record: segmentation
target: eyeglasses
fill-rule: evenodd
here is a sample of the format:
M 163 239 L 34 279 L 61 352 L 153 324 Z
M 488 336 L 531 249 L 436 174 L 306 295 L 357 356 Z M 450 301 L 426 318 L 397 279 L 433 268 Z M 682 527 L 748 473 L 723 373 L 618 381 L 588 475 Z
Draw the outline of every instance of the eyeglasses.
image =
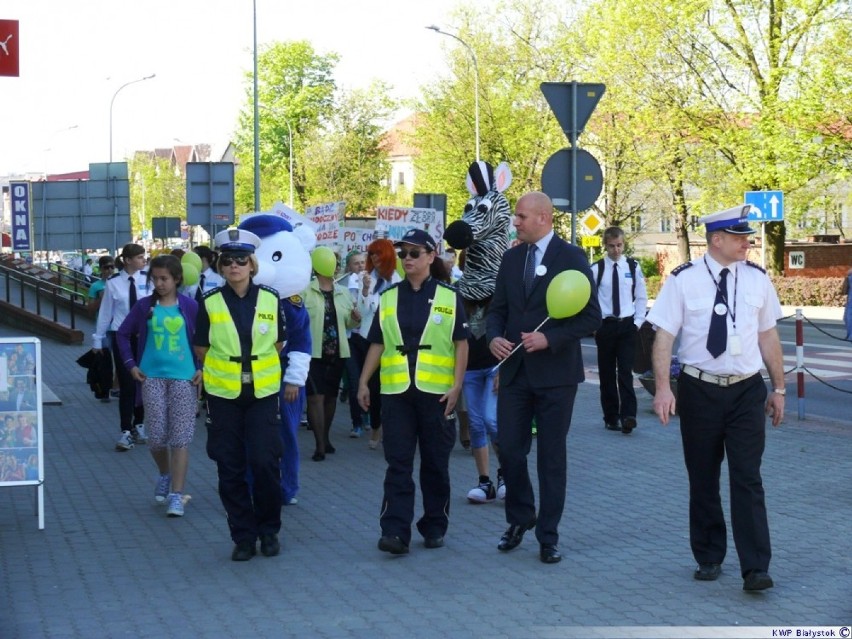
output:
M 220 261 L 223 266 L 229 266 L 233 263 L 235 263 L 239 266 L 246 266 L 250 261 L 248 256 L 240 256 L 236 257 L 230 256 L 221 256 Z
M 103 270 L 113 270 L 115 269 L 115 265 L 113 264 L 109 264 L 111 265 L 104 265 L 100 267 L 102 271 Z
M 428 253 L 428 251 L 415 248 L 410 250 L 406 249 L 398 250 L 398 255 L 400 259 L 405 259 L 410 256 L 413 260 L 419 258 L 421 254 Z

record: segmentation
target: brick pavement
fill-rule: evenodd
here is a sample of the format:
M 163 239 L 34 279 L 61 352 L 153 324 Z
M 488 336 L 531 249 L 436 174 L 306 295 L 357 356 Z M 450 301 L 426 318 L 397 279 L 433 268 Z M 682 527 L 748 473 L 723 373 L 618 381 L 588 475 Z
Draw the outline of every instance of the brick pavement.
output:
M 282 555 L 232 563 L 226 523 L 216 491 L 215 466 L 204 453 L 206 437 L 201 420 L 191 451 L 187 492 L 193 496 L 184 519 L 169 519 L 152 498 L 155 467 L 145 446 L 116 454 L 117 405 L 95 402 L 84 381 L 85 372 L 73 362 L 85 349 L 44 340 L 42 377 L 63 404 L 45 407 L 46 529 L 38 531 L 31 487 L 0 488 L 0 637 L 286 637 L 556 637 L 563 626 L 692 626 L 838 625 L 852 621 L 852 559 L 848 550 L 849 533 L 852 421 L 795 422 L 795 411 L 781 428 L 768 433 L 764 475 L 775 556 L 770 569 L 777 587 L 757 595 L 743 593 L 733 543 L 719 582 L 694 582 L 687 533 L 687 483 L 676 422 L 663 429 L 650 411 L 651 398 L 640 389 L 640 427 L 629 437 L 603 430 L 596 386 L 587 383 L 579 389 L 569 444 L 569 488 L 561 530 L 562 563 L 551 566 L 540 564 L 533 534 L 512 553 L 500 554 L 495 546 L 506 525 L 500 504 L 468 505 L 464 495 L 477 479 L 472 458 L 459 446 L 451 456 L 451 476 L 454 494 L 446 548 L 426 551 L 415 536 L 409 556 L 394 558 L 375 549 L 384 464 L 381 452 L 368 450 L 365 439 L 348 439 L 348 410 L 341 404 L 332 433 L 338 452 L 320 464 L 310 461 L 314 440 L 307 430 L 300 433 L 302 466 L 300 504 L 283 509 Z M 23 334 L 0 325 L 0 337 Z

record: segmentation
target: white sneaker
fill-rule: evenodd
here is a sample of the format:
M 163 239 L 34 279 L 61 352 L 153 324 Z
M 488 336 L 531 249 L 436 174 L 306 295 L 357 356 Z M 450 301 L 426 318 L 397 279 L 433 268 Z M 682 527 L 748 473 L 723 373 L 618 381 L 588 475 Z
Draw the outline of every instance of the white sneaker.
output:
M 496 494 L 498 500 L 505 500 L 506 496 L 506 489 L 504 481 L 502 476 L 498 474 L 498 484 Z
M 148 440 L 147 435 L 144 424 L 139 424 L 134 426 L 131 431 L 134 443 L 137 444 L 146 444 Z
M 471 502 L 476 503 L 488 503 L 494 500 L 496 496 L 496 491 L 491 481 L 487 481 L 479 484 L 478 486 L 470 490 L 467 495 L 467 499 Z
M 132 449 L 134 446 L 133 438 L 130 430 L 124 430 L 115 445 L 115 449 L 119 451 L 126 451 Z
M 170 494 L 170 474 L 164 474 L 159 476 L 155 489 L 155 500 L 159 503 L 164 503 Z
M 170 493 L 168 497 L 168 505 L 166 513 L 168 517 L 180 517 L 184 516 L 184 505 L 181 493 Z

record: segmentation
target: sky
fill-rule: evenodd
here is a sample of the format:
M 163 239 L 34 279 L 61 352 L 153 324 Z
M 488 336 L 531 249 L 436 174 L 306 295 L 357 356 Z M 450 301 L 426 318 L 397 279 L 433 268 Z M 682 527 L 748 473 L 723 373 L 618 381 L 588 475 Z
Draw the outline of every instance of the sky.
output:
M 110 105 L 112 100 L 112 159 L 119 162 L 138 150 L 204 143 L 223 150 L 236 126 L 238 111 L 246 101 L 244 74 L 252 68 L 253 0 L 0 0 L 0 18 L 20 21 L 20 78 L 0 77 L 0 176 L 28 172 L 57 173 L 88 169 L 89 163 L 110 161 Z M 448 72 L 446 52 L 458 43 L 424 28 L 432 24 L 453 32 L 452 12 L 461 0 L 256 0 L 258 44 L 307 39 L 318 53 L 337 52 L 341 56 L 334 75 L 340 89 L 365 87 L 375 78 L 392 84 L 394 98 L 416 98 L 419 87 Z M 116 94 L 121 85 L 154 74 L 154 78 L 129 85 Z

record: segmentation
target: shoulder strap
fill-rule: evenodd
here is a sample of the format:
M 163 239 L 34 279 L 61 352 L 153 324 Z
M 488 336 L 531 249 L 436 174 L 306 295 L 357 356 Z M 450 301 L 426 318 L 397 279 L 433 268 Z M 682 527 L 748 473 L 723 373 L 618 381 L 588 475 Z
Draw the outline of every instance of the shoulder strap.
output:
M 598 270 L 597 272 L 596 285 L 599 289 L 603 276 L 604 270 L 604 263 L 603 259 L 599 259 L 593 264 L 597 266 Z
M 636 276 L 637 262 L 635 259 L 628 257 L 627 260 L 629 268 L 631 274 L 632 284 L 632 298 L 635 303 Z

